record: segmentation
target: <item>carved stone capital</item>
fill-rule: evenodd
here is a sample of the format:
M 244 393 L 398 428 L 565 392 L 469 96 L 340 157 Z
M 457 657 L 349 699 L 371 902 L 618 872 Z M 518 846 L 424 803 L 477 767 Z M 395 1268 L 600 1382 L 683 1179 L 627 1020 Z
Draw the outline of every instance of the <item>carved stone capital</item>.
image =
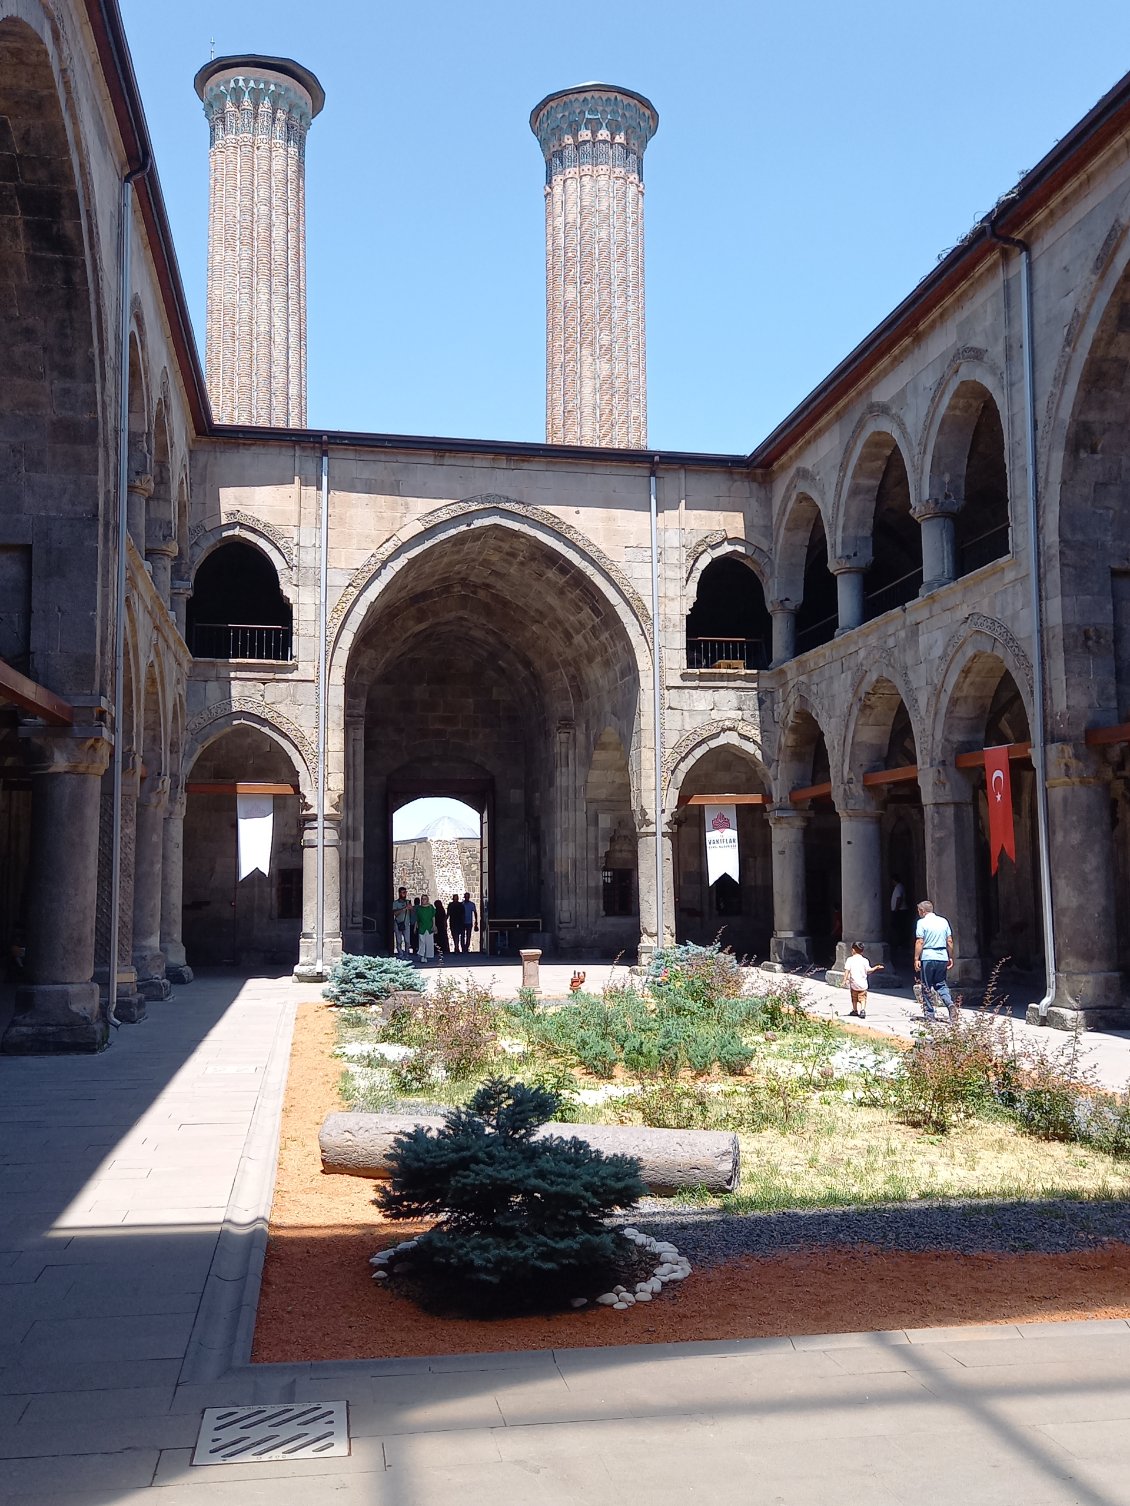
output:
M 112 746 L 108 731 L 102 727 L 88 727 L 65 729 L 50 729 L 33 724 L 24 723 L 20 725 L 19 736 L 31 743 L 35 753 L 35 774 L 67 774 L 101 776 L 108 769 Z
M 962 772 L 953 766 L 942 764 L 931 766 L 919 766 L 918 779 L 921 800 L 924 805 L 966 804 L 970 798 L 971 788 L 970 782 Z
M 768 609 L 771 615 L 785 615 L 794 614 L 798 611 L 800 603 L 788 598 L 779 598 L 768 602 Z
M 920 523 L 936 517 L 954 517 L 959 510 L 962 504 L 960 499 L 947 492 L 942 498 L 923 498 L 911 508 L 911 516 Z
M 830 560 L 828 564 L 829 573 L 836 575 L 855 573 L 862 574 L 869 568 L 872 562 L 870 555 L 854 554 L 850 556 L 843 556 Z
M 1065 743 L 1048 744 L 1046 751 L 1047 783 L 1049 789 L 1057 787 L 1106 783 L 1108 776 L 1101 757 L 1083 743 Z
M 791 804 L 767 807 L 767 816 L 770 826 L 774 830 L 803 830 L 810 817 L 810 811 Z
M 152 497 L 155 487 L 155 483 L 153 475 L 147 472 L 142 472 L 130 477 L 127 482 L 127 491 L 143 497 L 147 500 Z

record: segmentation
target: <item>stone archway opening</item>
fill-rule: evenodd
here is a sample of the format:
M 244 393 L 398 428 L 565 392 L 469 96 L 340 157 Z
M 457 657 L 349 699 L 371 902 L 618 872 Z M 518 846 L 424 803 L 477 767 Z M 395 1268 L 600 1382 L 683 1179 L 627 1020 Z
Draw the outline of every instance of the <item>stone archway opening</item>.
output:
M 680 786 L 673 847 L 676 939 L 706 946 L 716 939 L 740 957 L 767 958 L 773 929 L 773 896 L 771 841 L 767 817 L 768 783 L 764 770 L 741 748 L 723 744 L 704 753 L 687 771 Z M 701 801 L 706 797 L 738 796 L 735 806 L 738 836 L 739 877 L 736 881 L 725 873 L 711 885 L 707 871 L 705 805 Z
M 439 780 L 421 779 L 411 764 L 388 777 L 391 869 L 388 892 L 395 897 L 402 887 L 413 904 L 426 895 L 436 907 L 435 947 L 436 957 L 486 952 L 490 941 L 490 807 L 494 798 L 492 782 L 484 770 Z M 474 907 L 464 927 L 462 914 L 449 915 L 453 906 L 462 906 L 469 900 Z M 492 937 L 497 951 L 509 951 L 509 939 L 501 930 Z M 366 917 L 366 930 L 376 938 L 382 930 L 377 917 Z M 461 946 L 464 930 L 468 930 L 465 949 Z
M 895 967 L 908 976 L 912 960 L 916 901 L 926 896 L 926 852 L 924 814 L 917 773 L 918 755 L 912 718 L 894 683 L 881 677 L 864 694 L 854 732 L 852 771 L 877 809 L 880 828 L 880 881 L 881 921 L 864 929 L 877 932 L 867 939 L 886 941 Z
M 192 656 L 196 659 L 290 661 L 292 654 L 292 609 L 281 590 L 274 563 L 257 547 L 239 539 L 226 539 L 207 555 L 198 567 L 186 613 L 186 636 Z
M 774 965 L 784 968 L 831 965 L 843 935 L 841 888 L 840 818 L 832 794 L 830 759 L 823 730 L 811 712 L 801 708 L 791 719 L 783 741 L 778 770 L 779 803 L 772 813 L 774 901 L 774 932 L 771 955 Z
M 713 560 L 702 573 L 694 602 L 686 620 L 686 660 L 688 669 L 764 669 L 769 665 L 772 625 L 761 582 L 745 556 L 729 555 Z
M 1030 725 L 1024 701 L 1014 678 L 1002 660 L 989 651 L 975 652 L 960 676 L 946 710 L 945 743 L 967 783 L 969 794 L 966 808 L 955 807 L 954 820 L 970 823 L 971 833 L 951 832 L 950 845 L 972 852 L 972 873 L 965 877 L 966 892 L 956 892 L 950 901 L 958 953 L 976 955 L 983 977 L 998 963 L 1003 963 L 1002 975 L 1034 984 L 1042 977 L 1044 958 L 1038 851 L 1035 774 L 1029 756 L 1014 756 L 1009 761 L 1017 862 L 1002 855 L 996 875 L 991 873 L 986 782 L 981 754 L 985 747 L 1010 746 L 1017 755 L 1030 741 Z M 975 943 L 970 947 L 958 926 L 972 930 Z
M 346 670 L 347 767 L 346 850 L 358 853 L 347 880 L 362 896 L 347 894 L 347 911 L 375 919 L 375 946 L 391 950 L 391 875 L 387 857 L 390 813 L 412 779 L 416 793 L 450 794 L 474 804 L 486 816 L 487 894 L 491 926 L 505 932 L 511 946 L 532 945 L 572 955 L 601 955 L 607 943 L 603 904 L 603 855 L 589 851 L 585 794 L 593 748 L 607 728 L 638 759 L 639 675 L 629 635 L 596 578 L 530 531 L 492 521 L 438 540 L 404 563 L 373 603 L 352 646 Z
M 300 936 L 313 925 L 315 896 L 304 892 L 301 806 L 296 769 L 289 755 L 275 740 L 254 726 L 238 725 L 223 732 L 201 751 L 187 772 L 182 893 L 182 940 L 193 966 L 227 967 L 246 972 L 284 972 L 298 961 Z M 266 874 L 258 869 L 240 877 L 237 795 L 255 792 L 271 803 L 272 827 Z

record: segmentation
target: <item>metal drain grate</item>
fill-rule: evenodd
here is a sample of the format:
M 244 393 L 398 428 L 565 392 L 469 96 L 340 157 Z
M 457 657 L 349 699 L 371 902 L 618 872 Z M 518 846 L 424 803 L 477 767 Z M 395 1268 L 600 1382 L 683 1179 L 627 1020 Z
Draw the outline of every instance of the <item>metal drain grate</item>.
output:
M 346 1402 L 314 1402 L 305 1404 L 259 1405 L 205 1410 L 192 1465 L 220 1465 L 349 1455 L 349 1443 Z

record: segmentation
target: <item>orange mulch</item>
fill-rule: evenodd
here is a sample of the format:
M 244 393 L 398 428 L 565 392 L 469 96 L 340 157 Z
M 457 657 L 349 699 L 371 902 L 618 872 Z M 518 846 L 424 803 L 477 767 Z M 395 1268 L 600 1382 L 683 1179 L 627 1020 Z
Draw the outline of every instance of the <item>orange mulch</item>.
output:
M 694 1273 L 688 1281 L 667 1289 L 649 1305 L 622 1312 L 594 1308 L 566 1314 L 490 1320 L 441 1318 L 371 1281 L 369 1256 L 418 1230 L 384 1221 L 373 1204 L 373 1184 L 366 1179 L 322 1174 L 316 1136 L 324 1115 L 340 1107 L 337 1089 L 342 1064 L 329 1055 L 336 1038 L 332 1009 L 322 1004 L 300 1005 L 283 1114 L 279 1164 L 253 1352 L 256 1362 L 310 1361 L 756 1337 L 920 1327 L 1130 1317 L 1130 1246 L 1113 1244 L 1072 1254 L 956 1255 L 946 1252 L 907 1253 L 856 1247 L 791 1253 L 770 1258 L 746 1257 Z

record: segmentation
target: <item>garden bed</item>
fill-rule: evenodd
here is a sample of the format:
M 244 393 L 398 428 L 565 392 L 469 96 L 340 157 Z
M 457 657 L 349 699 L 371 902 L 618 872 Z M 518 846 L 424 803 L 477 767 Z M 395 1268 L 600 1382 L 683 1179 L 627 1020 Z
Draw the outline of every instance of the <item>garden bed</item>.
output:
M 414 1231 L 381 1221 L 367 1180 L 321 1174 L 316 1133 L 325 1114 L 341 1106 L 342 1061 L 332 1055 L 342 1020 L 326 1005 L 303 1005 L 299 1012 L 284 1110 L 278 1173 L 253 1357 L 257 1361 L 303 1361 L 764 1336 L 963 1324 L 1057 1321 L 1086 1317 L 1130 1317 L 1130 1188 L 1128 1164 L 1085 1146 L 1027 1138 L 1003 1122 L 965 1121 L 945 1135 L 927 1135 L 831 1090 L 815 1094 L 801 1124 L 743 1133 L 743 1182 L 738 1194 L 699 1208 L 651 1200 L 630 1221 L 673 1240 L 695 1263 L 693 1278 L 643 1308 L 493 1320 L 437 1318 L 370 1281 L 369 1255 Z M 806 1206 L 816 1211 L 749 1214 L 744 1207 L 781 1210 Z M 973 1203 L 938 1203 L 942 1195 L 975 1198 Z M 911 1205 L 891 1208 L 892 1195 Z

